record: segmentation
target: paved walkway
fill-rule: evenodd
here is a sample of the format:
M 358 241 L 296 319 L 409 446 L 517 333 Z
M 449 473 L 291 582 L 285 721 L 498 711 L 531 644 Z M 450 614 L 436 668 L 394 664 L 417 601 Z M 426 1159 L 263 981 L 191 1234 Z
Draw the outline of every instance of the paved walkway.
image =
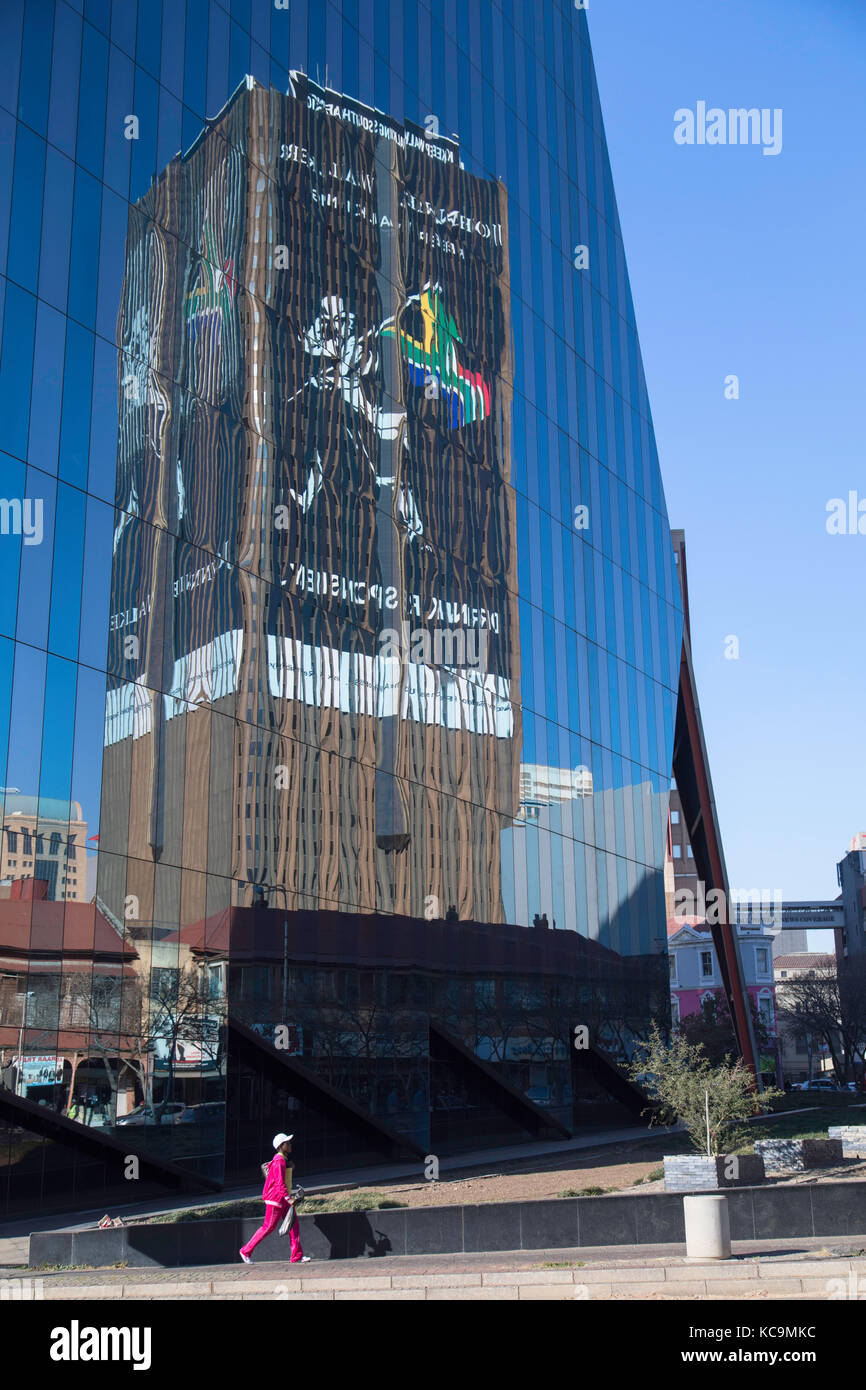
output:
M 369 1258 L 302 1265 L 278 1264 L 162 1270 L 151 1268 L 68 1271 L 0 1270 L 0 1294 L 4 1299 L 27 1298 L 80 1301 L 103 1300 L 269 1300 L 273 1301 L 412 1300 L 691 1300 L 704 1298 L 737 1300 L 866 1299 L 866 1257 L 861 1238 L 839 1238 L 830 1242 L 818 1239 L 735 1243 L 732 1260 L 710 1264 L 685 1259 L 681 1246 L 618 1247 L 487 1254 L 388 1257 L 374 1262 Z
M 440 1159 L 440 1172 L 450 1172 L 571 1152 L 588 1151 L 613 1145 L 643 1141 L 679 1131 L 681 1127 L 648 1129 L 644 1124 L 597 1132 L 560 1141 L 481 1149 Z M 106 1212 L 105 1205 L 88 1211 L 62 1212 L 0 1222 L 0 1267 L 27 1263 L 29 1233 L 39 1231 L 82 1230 L 92 1228 Z M 311 1196 L 329 1188 L 343 1188 L 395 1181 L 420 1176 L 424 1168 L 420 1160 L 405 1163 L 365 1167 L 345 1171 L 304 1174 L 303 1186 Z M 148 1201 L 110 1207 L 111 1216 L 134 1217 L 151 1216 L 220 1202 L 260 1196 L 261 1180 L 254 1184 L 191 1197 L 188 1193 L 171 1200 L 155 1196 Z

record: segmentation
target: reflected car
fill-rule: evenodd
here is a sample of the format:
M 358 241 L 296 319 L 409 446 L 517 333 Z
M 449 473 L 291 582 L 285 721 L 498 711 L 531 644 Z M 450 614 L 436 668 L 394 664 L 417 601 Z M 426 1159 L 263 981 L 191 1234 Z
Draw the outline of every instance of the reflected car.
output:
M 440 1092 L 435 1095 L 434 1102 L 434 1109 L 458 1109 L 469 1108 L 468 1104 L 462 1097 L 457 1094 Z
M 532 1086 L 525 1093 L 527 1099 L 535 1104 L 539 1106 L 546 1107 L 550 1106 L 554 1103 L 552 1097 L 550 1088 L 545 1086 Z
M 163 1106 L 139 1106 L 125 1115 L 118 1117 L 116 1122 L 118 1126 L 153 1124 L 161 1123 L 166 1124 L 172 1123 L 175 1117 L 186 1108 L 181 1102 L 170 1102 Z
M 215 1121 L 222 1121 L 225 1117 L 226 1107 L 225 1102 L 208 1102 L 189 1106 L 181 1107 L 180 1111 L 172 1117 L 171 1124 L 198 1124 Z

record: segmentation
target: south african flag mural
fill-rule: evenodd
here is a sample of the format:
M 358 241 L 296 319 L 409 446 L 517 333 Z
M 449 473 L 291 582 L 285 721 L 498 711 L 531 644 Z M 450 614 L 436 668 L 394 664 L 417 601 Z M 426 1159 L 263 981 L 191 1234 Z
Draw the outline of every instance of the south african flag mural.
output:
M 487 418 L 491 408 L 491 389 L 480 373 L 470 371 L 460 363 L 457 346 L 463 343 L 453 317 L 444 305 L 439 285 L 427 285 L 420 294 L 407 298 L 405 314 L 411 317 L 413 305 L 420 315 L 419 336 L 415 337 L 403 328 L 399 331 L 401 351 L 409 369 L 410 380 L 415 385 L 435 388 L 434 394 L 445 401 L 448 408 L 448 420 L 451 428 L 456 428 Z M 382 329 L 382 336 L 394 336 L 394 322 Z

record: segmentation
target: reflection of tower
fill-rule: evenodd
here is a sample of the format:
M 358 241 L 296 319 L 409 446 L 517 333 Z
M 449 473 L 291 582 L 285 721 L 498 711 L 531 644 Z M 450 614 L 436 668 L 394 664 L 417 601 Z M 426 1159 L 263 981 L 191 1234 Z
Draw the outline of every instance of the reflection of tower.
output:
M 230 818 L 213 812 L 231 786 L 233 720 L 215 714 L 234 715 L 243 635 L 237 574 L 237 500 L 242 490 L 247 452 L 240 433 L 243 390 L 237 266 L 248 172 L 238 142 L 201 139 L 183 160 L 174 160 L 129 214 L 123 289 L 119 315 L 119 429 L 105 736 L 98 894 L 121 920 L 174 924 L 195 918 L 208 904 L 204 875 L 211 861 L 230 873 Z M 236 138 L 242 125 L 237 115 L 228 122 Z
M 104 770 L 101 898 L 120 916 L 126 896 L 136 895 L 143 919 L 190 922 L 251 898 L 264 884 L 270 905 L 440 915 L 455 903 L 461 918 L 501 921 L 500 828 L 517 812 L 520 738 L 514 504 L 509 482 L 510 334 L 505 196 L 500 184 L 464 174 L 451 141 L 432 142 L 381 117 L 352 121 L 296 73 L 289 97 L 249 85 L 131 212 L 120 332 L 122 389 L 112 627 Z M 386 652 L 381 638 L 406 629 L 437 637 L 420 656 L 408 642 Z M 488 660 L 483 670 L 467 656 L 483 628 Z

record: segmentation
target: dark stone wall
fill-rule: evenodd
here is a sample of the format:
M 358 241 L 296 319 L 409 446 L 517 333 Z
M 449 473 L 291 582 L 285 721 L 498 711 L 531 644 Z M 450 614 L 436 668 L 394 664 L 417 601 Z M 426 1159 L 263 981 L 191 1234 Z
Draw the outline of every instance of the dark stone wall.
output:
M 568 1248 L 685 1242 L 682 1195 L 655 1193 L 431 1208 L 395 1209 L 299 1216 L 304 1252 L 319 1260 L 395 1255 Z M 116 1264 L 170 1266 L 240 1263 L 238 1250 L 259 1226 L 258 1218 L 137 1226 L 80 1232 L 44 1232 L 30 1236 L 30 1265 Z M 857 1235 L 866 1232 L 866 1182 L 846 1182 L 804 1186 L 737 1188 L 728 1192 L 732 1240 L 764 1240 L 797 1236 Z M 283 1262 L 289 1260 L 289 1240 L 272 1234 L 255 1250 L 253 1262 Z

